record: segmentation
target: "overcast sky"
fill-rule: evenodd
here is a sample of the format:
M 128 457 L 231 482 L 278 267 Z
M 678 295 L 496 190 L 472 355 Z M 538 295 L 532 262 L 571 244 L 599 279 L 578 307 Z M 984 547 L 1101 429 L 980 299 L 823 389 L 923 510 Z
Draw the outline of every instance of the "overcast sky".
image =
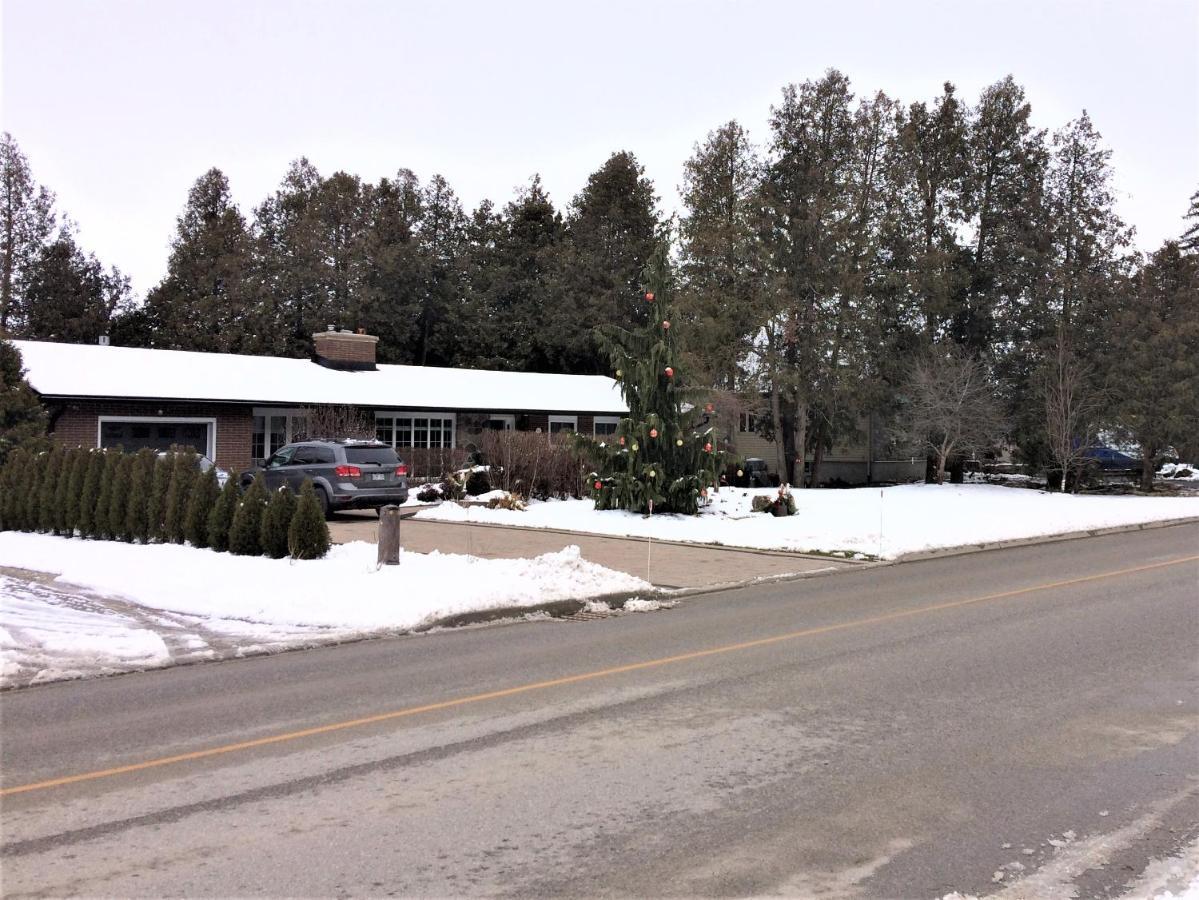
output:
M 306 154 L 325 175 L 340 168 L 373 180 L 407 166 L 423 179 L 442 172 L 469 209 L 486 196 L 502 204 L 537 171 L 561 208 L 614 150 L 628 149 L 643 162 L 667 212 L 676 208 L 683 161 L 709 130 L 735 117 L 760 141 L 783 84 L 819 77 L 830 66 L 847 73 L 858 95 L 881 89 L 905 102 L 933 98 L 947 79 L 972 103 L 983 87 L 1010 73 L 1026 88 L 1036 125 L 1053 130 L 1086 108 L 1114 153 L 1119 209 L 1145 250 L 1178 233 L 1188 197 L 1199 185 L 1199 4 L 1198 0 L 922 2 L 753 2 L 623 2 L 315 2 L 273 0 L 3 0 L 2 122 L 27 154 L 37 179 L 58 193 L 59 206 L 78 222 L 84 246 L 130 274 L 140 295 L 163 275 L 175 222 L 192 182 L 212 165 L 224 169 L 245 215 L 276 187 L 291 160 Z

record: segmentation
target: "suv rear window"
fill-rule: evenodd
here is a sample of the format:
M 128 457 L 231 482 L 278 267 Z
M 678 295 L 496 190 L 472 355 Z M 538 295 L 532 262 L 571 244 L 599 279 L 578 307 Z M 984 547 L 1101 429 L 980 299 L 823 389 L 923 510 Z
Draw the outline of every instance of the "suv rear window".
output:
M 398 465 L 399 460 L 394 450 L 389 447 L 346 447 L 345 452 L 347 463 L 376 465 L 393 466 Z

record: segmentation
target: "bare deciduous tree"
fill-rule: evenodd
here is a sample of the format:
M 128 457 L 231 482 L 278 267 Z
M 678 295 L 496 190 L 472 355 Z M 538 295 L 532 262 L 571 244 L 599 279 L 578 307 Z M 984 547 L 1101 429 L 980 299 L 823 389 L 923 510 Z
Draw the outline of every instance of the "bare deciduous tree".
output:
M 936 461 L 936 481 L 943 485 L 947 463 L 952 457 L 970 454 L 989 448 L 1002 439 L 1005 425 L 986 366 L 978 359 L 955 349 L 934 351 L 917 362 L 908 380 L 906 391 L 906 402 L 896 425 L 894 437 L 900 443 L 932 454 Z
M 292 440 L 339 439 L 374 439 L 376 434 L 373 418 L 369 417 L 359 408 L 350 406 L 323 405 L 305 407 L 303 411 L 303 419 L 293 430 Z
M 1061 491 L 1066 492 L 1072 470 L 1075 474 L 1075 490 L 1089 450 L 1096 445 L 1099 417 L 1104 407 L 1102 395 L 1093 388 L 1093 371 L 1073 354 L 1064 335 L 1059 331 L 1052 354 L 1041 372 L 1041 378 L 1045 401 L 1046 428 L 1052 458 L 1062 469 Z

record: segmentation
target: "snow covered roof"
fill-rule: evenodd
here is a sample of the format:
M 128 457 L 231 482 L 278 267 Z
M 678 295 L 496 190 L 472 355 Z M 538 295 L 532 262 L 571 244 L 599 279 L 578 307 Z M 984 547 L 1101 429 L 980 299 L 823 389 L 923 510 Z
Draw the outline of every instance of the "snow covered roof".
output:
M 375 371 L 341 371 L 320 366 L 311 360 L 32 341 L 13 341 L 21 353 L 29 382 L 41 395 L 55 397 L 153 399 L 300 405 L 332 404 L 401 409 L 622 413 L 627 410 L 615 381 L 608 377 L 509 372 L 380 364 Z

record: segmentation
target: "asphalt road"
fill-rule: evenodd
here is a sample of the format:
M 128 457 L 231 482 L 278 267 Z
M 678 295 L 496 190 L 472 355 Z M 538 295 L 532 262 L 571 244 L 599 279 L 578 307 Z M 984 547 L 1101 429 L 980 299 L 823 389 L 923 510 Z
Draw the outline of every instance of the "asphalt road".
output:
M 3 893 L 7 896 L 676 895 L 941 896 L 947 893 L 1108 896 L 1156 859 L 1199 839 L 1199 705 L 1195 678 L 1199 631 L 1199 526 L 1192 525 L 883 567 L 693 597 L 674 610 L 583 622 L 551 622 L 453 631 L 11 692 L 0 697 Z

